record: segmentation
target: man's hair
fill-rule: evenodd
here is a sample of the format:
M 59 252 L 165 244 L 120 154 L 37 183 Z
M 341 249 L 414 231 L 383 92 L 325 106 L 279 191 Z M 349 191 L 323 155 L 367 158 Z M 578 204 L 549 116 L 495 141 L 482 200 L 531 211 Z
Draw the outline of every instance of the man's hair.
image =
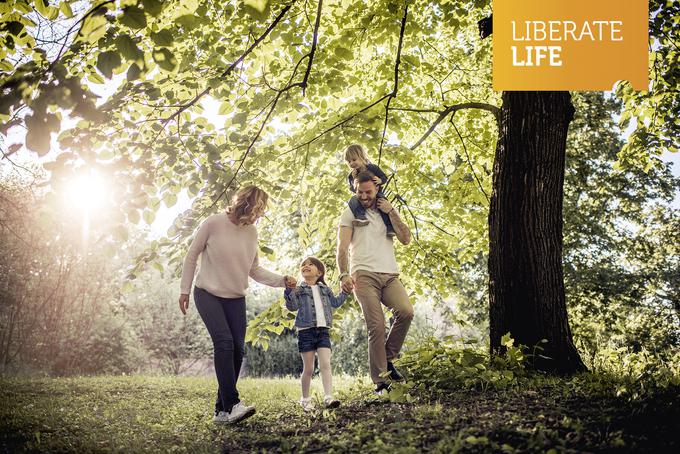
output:
M 356 178 L 356 184 L 358 184 L 370 181 L 372 182 L 375 175 L 371 172 L 367 170 L 358 173 L 357 177 Z

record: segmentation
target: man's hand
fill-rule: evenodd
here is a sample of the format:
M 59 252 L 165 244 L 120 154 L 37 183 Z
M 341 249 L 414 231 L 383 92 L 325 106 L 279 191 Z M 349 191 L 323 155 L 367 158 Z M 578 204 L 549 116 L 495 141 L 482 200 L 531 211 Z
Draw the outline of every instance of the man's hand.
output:
M 179 304 L 181 312 L 185 315 L 189 305 L 189 294 L 181 294 L 179 298 Z
M 350 294 L 353 290 L 355 285 L 354 280 L 351 276 L 348 275 L 343 277 L 341 281 L 341 287 L 344 292 L 348 294 Z
M 381 211 L 385 213 L 387 213 L 391 212 L 394 208 L 390 202 L 386 199 L 386 198 L 382 197 L 377 200 L 377 208 Z
M 284 281 L 286 288 L 294 289 L 297 285 L 297 282 L 295 278 L 291 276 L 286 275 L 285 277 L 284 275 Z

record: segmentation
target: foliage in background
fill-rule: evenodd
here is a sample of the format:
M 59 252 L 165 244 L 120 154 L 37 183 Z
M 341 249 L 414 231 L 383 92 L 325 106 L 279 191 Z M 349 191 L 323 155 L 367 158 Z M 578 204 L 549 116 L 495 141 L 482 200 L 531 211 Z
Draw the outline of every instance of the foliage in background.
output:
M 125 261 L 106 233 L 91 231 L 89 241 L 83 240 L 81 225 L 79 218 L 62 205 L 60 201 L 46 196 L 39 189 L 11 176 L 3 175 L 0 185 L 0 309 L 0 369 L 4 373 L 32 370 L 54 374 L 95 373 L 128 373 L 138 369 L 140 353 L 133 333 L 122 317 L 115 316 L 114 310 L 121 283 L 115 276 L 121 277 Z

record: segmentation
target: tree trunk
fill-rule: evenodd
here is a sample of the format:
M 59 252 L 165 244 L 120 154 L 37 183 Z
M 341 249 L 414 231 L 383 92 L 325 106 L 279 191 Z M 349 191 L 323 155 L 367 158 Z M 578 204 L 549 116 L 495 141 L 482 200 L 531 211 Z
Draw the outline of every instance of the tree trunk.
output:
M 509 332 L 517 344 L 523 344 L 530 348 L 529 353 L 535 353 L 532 363 L 535 369 L 565 373 L 586 369 L 573 343 L 567 317 L 562 265 L 562 211 L 564 171 L 567 131 L 573 117 L 574 109 L 568 92 L 504 92 L 499 121 L 499 134 L 493 172 L 493 191 L 490 203 L 489 224 L 489 255 L 490 337 L 491 353 L 502 351 L 501 337 Z

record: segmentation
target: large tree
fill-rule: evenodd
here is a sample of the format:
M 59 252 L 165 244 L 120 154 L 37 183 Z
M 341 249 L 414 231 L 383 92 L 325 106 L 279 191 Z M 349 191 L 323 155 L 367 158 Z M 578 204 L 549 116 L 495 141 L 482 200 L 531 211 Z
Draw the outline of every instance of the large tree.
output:
M 538 347 L 542 348 L 534 358 L 536 368 L 569 372 L 585 368 L 573 343 L 567 315 L 562 264 L 562 206 L 567 130 L 575 112 L 568 92 L 504 92 L 500 118 L 500 128 L 493 174 L 493 187 L 489 216 L 489 262 L 490 346 L 493 352 L 502 346 L 502 336 L 510 331 L 516 341 L 531 348 Z

